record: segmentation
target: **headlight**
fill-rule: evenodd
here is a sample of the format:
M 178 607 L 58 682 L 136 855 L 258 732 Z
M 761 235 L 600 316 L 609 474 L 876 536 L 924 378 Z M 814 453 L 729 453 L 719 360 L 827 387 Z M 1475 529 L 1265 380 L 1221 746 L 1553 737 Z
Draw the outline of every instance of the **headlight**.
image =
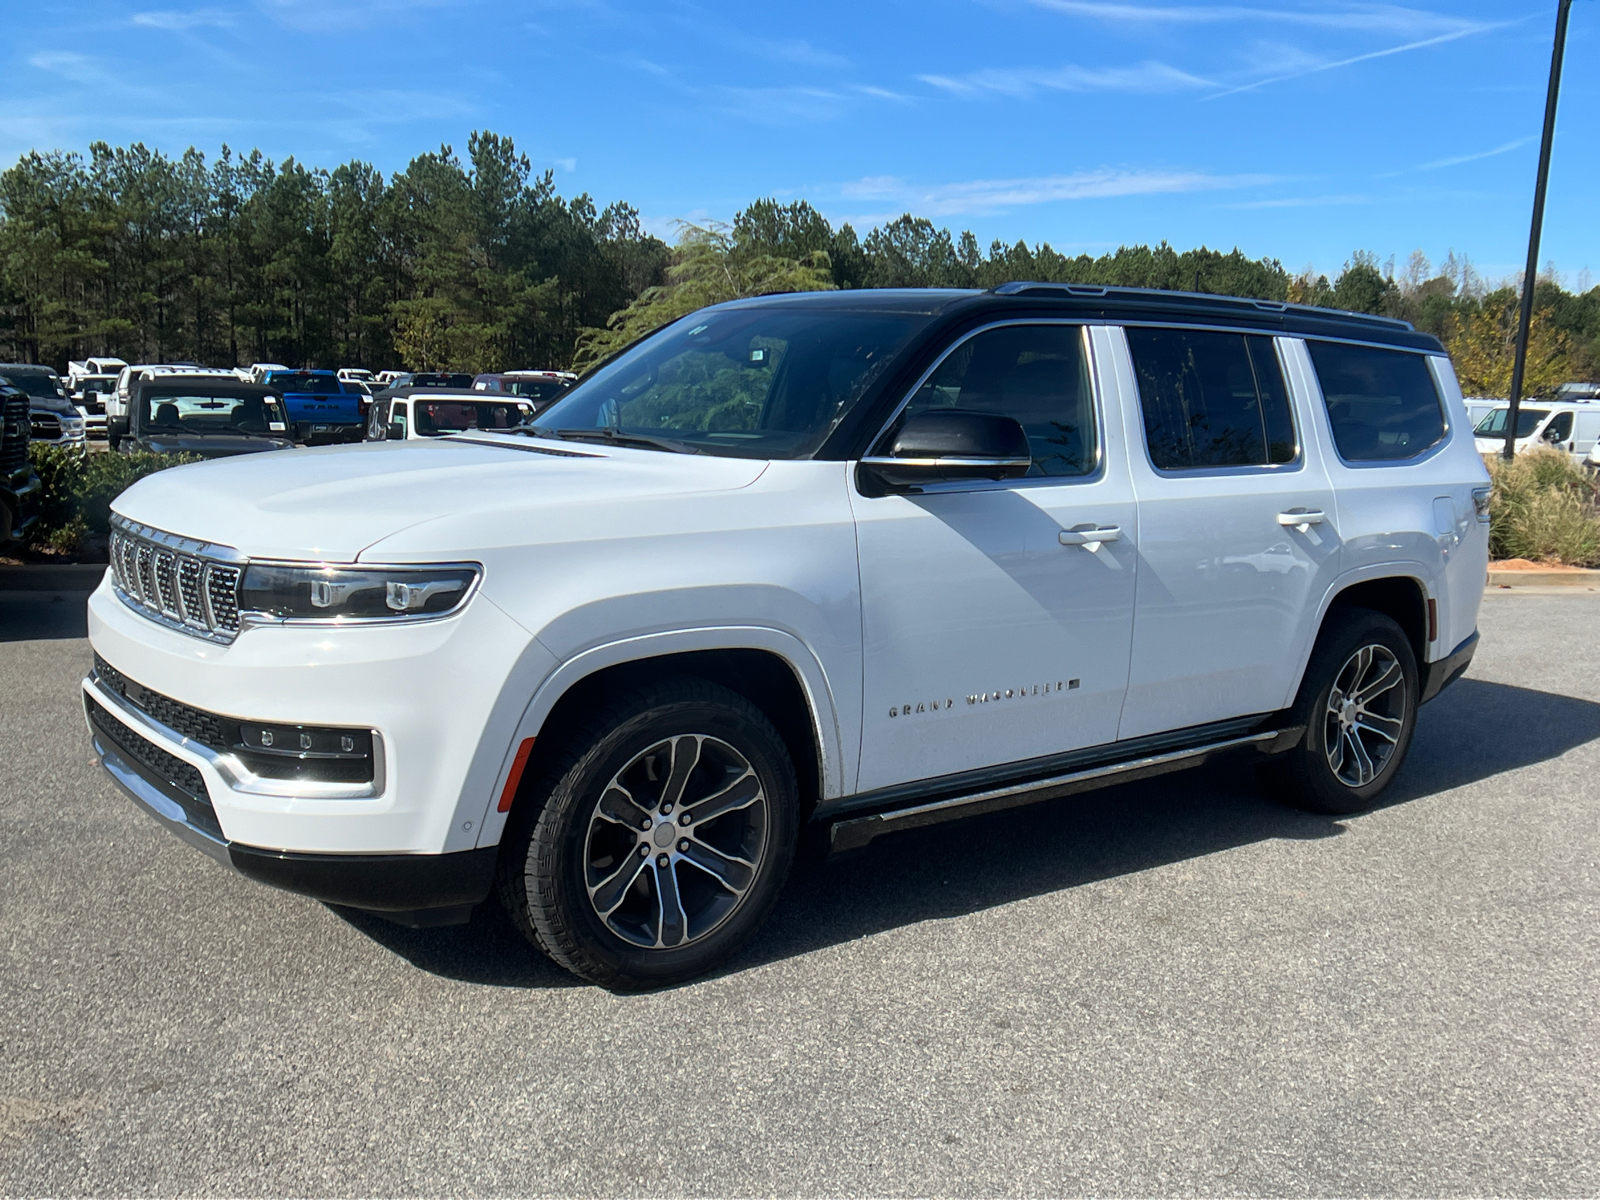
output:
M 361 621 L 438 617 L 453 612 L 465 603 L 479 577 L 480 569 L 474 565 L 367 567 L 356 568 L 251 564 L 245 571 L 238 600 L 241 613 L 253 613 L 280 620 Z

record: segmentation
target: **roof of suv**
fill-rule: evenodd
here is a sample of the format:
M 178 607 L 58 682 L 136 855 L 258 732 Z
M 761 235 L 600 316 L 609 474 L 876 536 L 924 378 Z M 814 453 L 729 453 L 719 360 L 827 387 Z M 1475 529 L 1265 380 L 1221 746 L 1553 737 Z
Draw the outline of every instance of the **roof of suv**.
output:
M 1151 321 L 1257 329 L 1268 332 L 1352 340 L 1442 353 L 1439 340 L 1398 319 L 1248 298 L 1147 289 L 1015 281 L 988 291 L 948 289 L 864 289 L 776 294 L 733 301 L 716 307 L 810 307 L 839 311 L 905 312 L 932 315 L 991 312 L 998 318 L 1009 312 L 1051 313 L 1112 321 Z

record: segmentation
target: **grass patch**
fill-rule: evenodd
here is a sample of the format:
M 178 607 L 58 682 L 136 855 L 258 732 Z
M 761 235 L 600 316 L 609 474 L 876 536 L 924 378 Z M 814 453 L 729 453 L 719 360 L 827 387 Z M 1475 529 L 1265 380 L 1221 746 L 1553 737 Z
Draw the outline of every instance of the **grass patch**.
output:
M 1490 508 L 1490 552 L 1493 559 L 1519 558 L 1583 567 L 1600 567 L 1600 514 L 1596 507 L 1597 489 L 1595 481 L 1565 453 L 1541 447 L 1519 455 L 1509 464 L 1496 455 L 1487 459 L 1493 487 Z

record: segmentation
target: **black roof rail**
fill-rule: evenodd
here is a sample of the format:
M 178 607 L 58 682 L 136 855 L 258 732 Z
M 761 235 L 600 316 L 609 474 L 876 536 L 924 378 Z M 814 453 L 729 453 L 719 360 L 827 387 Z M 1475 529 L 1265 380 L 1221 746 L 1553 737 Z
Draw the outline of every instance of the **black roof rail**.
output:
M 1203 312 L 1237 311 L 1243 306 L 1275 314 L 1299 314 L 1316 318 L 1348 321 L 1397 330 L 1414 330 L 1410 323 L 1396 318 L 1247 297 L 1162 289 L 1029 281 L 1011 281 L 990 289 L 991 294 L 1014 297 L 1109 298 Z
M 1077 296 L 1102 297 L 1108 295 L 1110 289 L 1106 286 L 1068 283 L 1057 283 L 1014 281 L 999 285 L 989 290 L 996 295 L 1023 295 L 1056 292 Z

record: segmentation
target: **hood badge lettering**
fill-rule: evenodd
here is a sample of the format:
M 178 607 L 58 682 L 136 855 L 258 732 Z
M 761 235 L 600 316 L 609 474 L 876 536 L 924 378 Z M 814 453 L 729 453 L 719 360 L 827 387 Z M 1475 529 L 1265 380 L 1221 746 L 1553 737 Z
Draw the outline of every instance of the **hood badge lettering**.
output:
M 973 706 L 1006 700 L 1036 697 L 1080 689 L 1081 679 L 1073 678 L 970 694 L 965 697 L 967 706 Z M 892 718 L 951 710 L 955 705 L 953 697 L 919 702 L 912 702 L 890 707 L 888 716 Z

